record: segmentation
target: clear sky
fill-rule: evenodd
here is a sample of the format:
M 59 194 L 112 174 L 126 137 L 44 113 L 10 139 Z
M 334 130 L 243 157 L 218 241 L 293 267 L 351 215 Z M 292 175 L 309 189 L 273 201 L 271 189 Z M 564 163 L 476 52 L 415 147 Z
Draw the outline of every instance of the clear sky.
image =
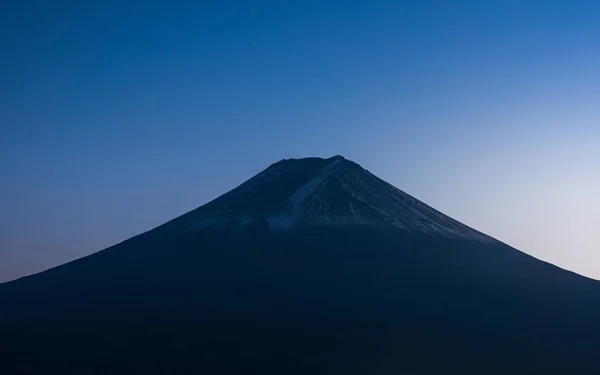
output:
M 350 1 L 305 0 L 251 1 L 60 1 L 8 0 L 0 6 L 0 282 L 31 273 L 86 255 L 142 232 L 201 205 L 232 188 L 274 162 L 289 157 L 344 155 L 401 189 L 457 219 L 543 260 L 600 280 L 600 0 Z

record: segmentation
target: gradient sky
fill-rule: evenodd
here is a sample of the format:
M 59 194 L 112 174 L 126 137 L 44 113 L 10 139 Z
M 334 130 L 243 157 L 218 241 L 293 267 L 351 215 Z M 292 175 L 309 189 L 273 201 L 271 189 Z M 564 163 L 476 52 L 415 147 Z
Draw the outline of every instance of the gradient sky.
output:
M 149 229 L 209 201 L 282 158 L 342 154 L 410 194 L 461 221 L 537 257 L 600 280 L 600 1 L 567 0 L 311 1 L 107 1 L 7 1 L 0 8 L 0 282 L 35 272 L 91 253 Z

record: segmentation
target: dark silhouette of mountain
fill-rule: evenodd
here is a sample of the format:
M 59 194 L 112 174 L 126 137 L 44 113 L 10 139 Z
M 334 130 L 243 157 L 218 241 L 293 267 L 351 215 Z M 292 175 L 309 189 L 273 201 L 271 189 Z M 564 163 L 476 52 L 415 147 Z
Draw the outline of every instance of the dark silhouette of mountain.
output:
M 313 158 L 281 161 L 217 199 L 157 228 L 92 255 L 32 276 L 0 285 L 0 374 L 489 374 L 600 374 L 600 284 L 529 256 L 448 217 L 381 180 L 354 163 L 338 156 L 328 159 Z

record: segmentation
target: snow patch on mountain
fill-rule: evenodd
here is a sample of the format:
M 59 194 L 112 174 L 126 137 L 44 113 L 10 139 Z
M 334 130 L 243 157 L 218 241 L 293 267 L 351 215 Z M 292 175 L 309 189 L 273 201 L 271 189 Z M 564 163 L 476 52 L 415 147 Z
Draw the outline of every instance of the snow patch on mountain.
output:
M 319 200 L 318 194 L 315 193 L 319 187 L 323 188 L 327 184 L 327 180 L 332 174 L 337 166 L 340 166 L 341 159 L 337 159 L 322 169 L 320 173 L 298 189 L 289 199 L 289 204 L 288 209 L 278 213 L 274 216 L 268 215 L 266 218 L 269 223 L 271 229 L 277 230 L 290 229 L 293 225 L 295 221 L 300 219 L 307 210 L 305 203 L 309 197 Z
M 393 228 L 458 238 L 467 238 L 488 243 L 495 240 L 439 212 L 373 175 L 355 163 L 338 156 L 328 159 L 311 158 L 284 160 L 271 166 L 235 189 L 174 221 L 188 231 L 196 231 L 213 228 L 225 228 L 231 231 L 240 231 L 256 226 L 272 231 L 285 231 L 311 227 L 364 226 Z

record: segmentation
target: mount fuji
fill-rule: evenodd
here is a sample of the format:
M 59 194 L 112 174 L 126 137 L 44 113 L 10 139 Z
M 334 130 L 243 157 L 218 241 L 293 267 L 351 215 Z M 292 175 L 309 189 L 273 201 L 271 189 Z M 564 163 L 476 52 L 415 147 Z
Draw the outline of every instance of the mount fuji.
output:
M 382 180 L 353 162 L 339 157 L 281 160 L 217 199 L 149 231 L 94 254 L 35 275 L 0 284 L 0 374 L 14 374 L 334 374 L 599 374 L 600 366 L 597 350 L 600 346 L 600 283 L 540 261 L 445 215 Z

